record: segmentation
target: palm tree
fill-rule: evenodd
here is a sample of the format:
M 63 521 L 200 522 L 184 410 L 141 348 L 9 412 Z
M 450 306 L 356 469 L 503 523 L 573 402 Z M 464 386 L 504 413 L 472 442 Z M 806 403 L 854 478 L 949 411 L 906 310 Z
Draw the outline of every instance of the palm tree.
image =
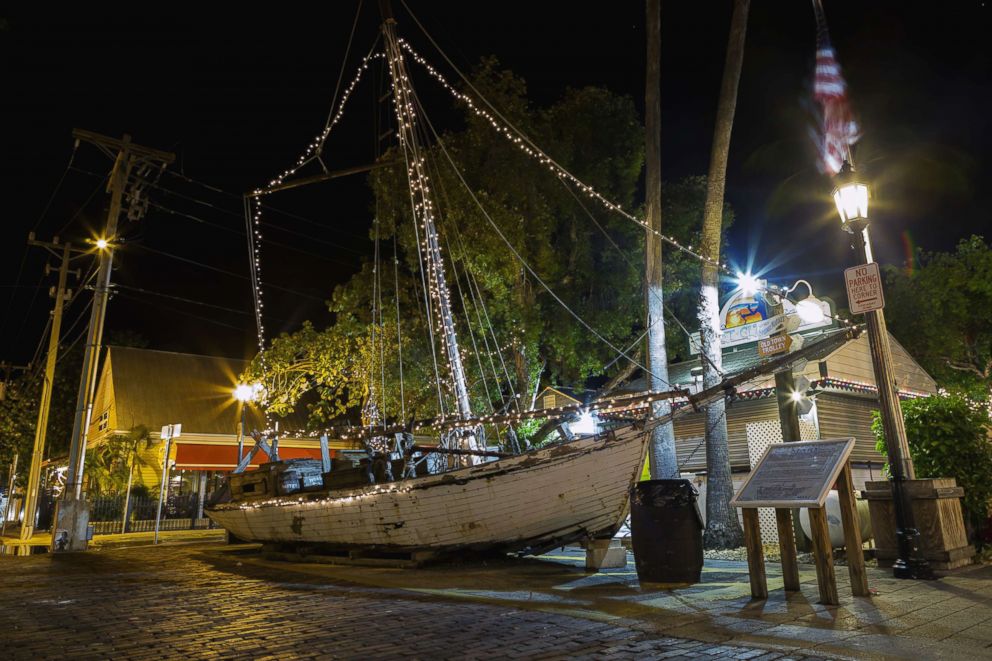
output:
M 735 0 L 731 22 L 725 65 L 721 86 L 707 184 L 702 235 L 701 252 L 708 261 L 703 262 L 698 316 L 700 323 L 701 355 L 705 388 L 721 382 L 722 352 L 720 340 L 719 303 L 719 263 L 727 163 L 743 55 L 750 0 Z M 705 439 L 707 456 L 706 528 L 704 534 L 704 547 L 709 548 L 735 548 L 743 545 L 743 535 L 736 513 L 729 503 L 733 493 L 724 400 L 719 400 L 706 407 Z
M 142 450 L 150 448 L 153 443 L 145 426 L 134 427 L 127 435 L 114 436 L 87 451 L 87 477 L 90 491 L 95 495 L 114 495 L 130 489 L 135 462 L 142 464 L 151 465 L 140 454 Z

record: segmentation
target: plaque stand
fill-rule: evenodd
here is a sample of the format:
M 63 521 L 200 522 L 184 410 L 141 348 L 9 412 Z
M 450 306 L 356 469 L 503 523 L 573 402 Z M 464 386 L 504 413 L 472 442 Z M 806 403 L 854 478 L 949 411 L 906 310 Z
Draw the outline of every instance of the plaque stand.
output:
M 860 527 L 857 514 L 850 464 L 845 462 L 836 480 L 839 497 L 852 593 L 856 596 L 870 596 L 863 554 Z M 830 605 L 839 605 L 832 551 L 824 505 L 809 507 L 810 524 L 820 603 Z M 746 507 L 742 508 L 752 598 L 767 599 L 768 592 L 757 507 Z M 785 591 L 799 591 L 800 587 L 796 546 L 793 532 L 791 508 L 775 507 Z

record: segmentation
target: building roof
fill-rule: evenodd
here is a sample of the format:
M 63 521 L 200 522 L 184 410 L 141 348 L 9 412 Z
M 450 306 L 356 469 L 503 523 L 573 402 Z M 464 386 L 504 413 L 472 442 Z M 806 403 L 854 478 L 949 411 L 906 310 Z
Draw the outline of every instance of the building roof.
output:
M 803 373 L 812 381 L 821 380 L 824 387 L 854 391 L 866 394 L 877 393 L 868 342 L 867 333 L 863 333 L 860 337 L 846 343 L 825 357 L 807 364 Z M 937 390 L 936 382 L 889 333 L 894 372 L 901 393 L 913 396 L 932 394 Z M 723 349 L 721 368 L 724 374 L 731 375 L 758 364 L 763 360 L 755 343 Z M 689 387 L 693 382 L 693 372 L 701 373 L 701 359 L 697 356 L 691 360 L 669 364 L 669 381 L 674 387 Z M 768 390 L 768 394 L 774 391 L 774 376 L 766 375 L 741 386 L 739 392 Z M 647 381 L 643 375 L 625 384 L 618 392 L 635 392 L 647 389 Z M 808 342 L 817 341 L 821 331 L 805 335 Z M 825 364 L 822 372 L 819 364 Z
M 218 434 L 233 434 L 240 417 L 239 403 L 234 399 L 232 393 L 240 375 L 248 367 L 248 361 L 237 359 L 124 347 L 109 347 L 103 374 L 104 380 L 109 374 L 113 384 L 100 384 L 101 389 L 111 388 L 116 408 L 116 428 L 129 429 L 142 424 L 154 432 L 166 424 L 182 423 L 183 433 Z M 247 428 L 264 428 L 268 425 L 256 407 L 248 406 L 247 415 Z M 286 419 L 281 426 L 297 429 L 305 427 L 306 415 L 297 413 Z

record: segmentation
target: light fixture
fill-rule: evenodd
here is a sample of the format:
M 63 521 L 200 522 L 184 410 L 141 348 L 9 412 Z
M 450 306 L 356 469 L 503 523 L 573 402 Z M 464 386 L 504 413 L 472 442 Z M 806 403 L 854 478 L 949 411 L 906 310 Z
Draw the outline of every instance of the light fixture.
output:
M 263 388 L 259 383 L 249 384 L 242 384 L 237 385 L 234 390 L 233 393 L 234 398 L 243 403 L 257 400 L 261 393 Z
M 795 313 L 800 319 L 802 324 L 817 324 L 823 321 L 826 315 L 823 310 L 823 303 L 813 293 L 812 287 L 808 281 L 800 279 L 791 287 L 785 290 L 786 295 L 791 294 L 800 284 L 805 285 L 810 294 L 804 299 L 795 303 Z
M 104 238 L 100 238 L 95 241 L 96 247 L 100 250 L 105 250 L 109 246 L 109 242 Z
M 821 301 L 812 295 L 796 303 L 795 308 L 796 312 L 804 324 L 817 324 L 821 322 L 825 319 L 825 315 L 821 306 Z
M 833 196 L 843 227 L 852 232 L 852 224 L 868 224 L 868 210 L 869 190 L 867 185 L 858 181 L 851 165 L 846 161 L 836 177 L 837 185 L 833 192 Z
M 763 286 L 764 282 L 749 272 L 747 273 L 738 272 L 736 275 L 738 289 L 742 292 L 744 296 L 752 296 L 758 292 Z

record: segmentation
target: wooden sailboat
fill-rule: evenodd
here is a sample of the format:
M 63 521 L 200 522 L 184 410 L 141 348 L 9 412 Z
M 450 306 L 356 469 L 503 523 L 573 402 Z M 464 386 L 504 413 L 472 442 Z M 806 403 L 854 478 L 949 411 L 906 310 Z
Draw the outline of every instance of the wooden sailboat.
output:
M 567 543 L 612 537 L 627 516 L 629 487 L 640 473 L 645 455 L 646 434 L 642 426 L 627 425 L 615 431 L 511 457 L 438 474 L 361 487 L 246 500 L 216 506 L 208 511 L 211 518 L 240 539 L 269 542 L 321 544 L 332 549 L 394 552 L 480 550 L 539 553 Z

